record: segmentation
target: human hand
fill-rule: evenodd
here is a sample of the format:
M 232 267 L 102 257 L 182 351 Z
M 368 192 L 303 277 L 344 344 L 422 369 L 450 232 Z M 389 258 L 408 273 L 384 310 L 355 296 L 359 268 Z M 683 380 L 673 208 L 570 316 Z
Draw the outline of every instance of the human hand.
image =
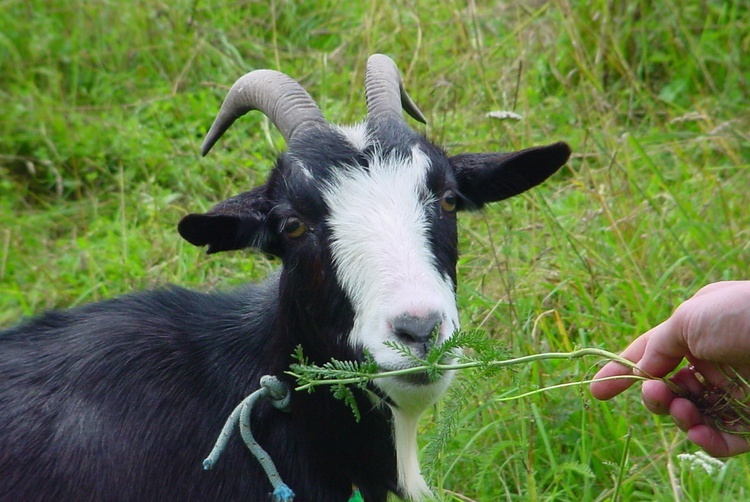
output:
M 747 384 L 750 380 L 750 281 L 730 281 L 707 285 L 678 307 L 670 318 L 637 338 L 620 355 L 635 363 L 644 374 L 660 378 L 670 373 L 685 359 L 692 363 L 690 367 L 680 369 L 669 379 L 683 391 L 678 395 L 662 380 L 645 381 L 642 388 L 643 403 L 654 414 L 671 415 L 678 427 L 687 433 L 689 439 L 710 454 L 719 457 L 731 456 L 750 451 L 749 441 L 737 432 L 750 433 L 750 423 L 724 423 L 721 431 L 705 409 L 727 396 L 745 400 L 744 415 L 750 415 L 750 391 Z M 614 397 L 632 385 L 632 378 L 592 382 L 590 389 L 595 398 L 605 400 Z M 594 380 L 632 374 L 632 370 L 616 362 L 610 362 L 595 375 Z

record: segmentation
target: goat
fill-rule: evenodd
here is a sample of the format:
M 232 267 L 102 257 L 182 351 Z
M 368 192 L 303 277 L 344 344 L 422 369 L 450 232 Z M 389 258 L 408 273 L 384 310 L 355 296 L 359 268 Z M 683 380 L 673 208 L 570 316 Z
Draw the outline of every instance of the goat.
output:
M 200 293 L 171 286 L 60 311 L 50 311 L 0 333 L 0 500 L 260 501 L 269 499 L 270 486 L 260 467 L 239 440 L 231 442 L 215 469 L 203 472 L 201 463 L 233 407 L 258 387 L 259 377 L 270 373 L 291 384 L 286 372 L 299 345 L 311 362 L 321 364 L 332 359 L 361 361 L 368 352 L 380 368 L 393 370 L 414 364 L 387 342 L 398 342 L 419 356 L 460 329 L 456 302 L 457 212 L 514 196 L 542 182 L 566 163 L 571 151 L 565 142 L 508 153 L 472 153 L 450 156 L 405 124 L 402 108 L 422 123 L 425 119 L 404 89 L 398 69 L 390 58 L 376 54 L 368 59 L 365 83 L 368 118 L 361 124 L 343 127 L 329 124 L 312 98 L 296 80 L 273 70 L 255 70 L 233 84 L 202 146 L 204 156 L 237 118 L 254 109 L 267 115 L 286 140 L 287 150 L 279 156 L 265 184 L 221 202 L 204 214 L 188 214 L 177 225 L 180 235 L 195 246 L 208 246 L 207 253 L 253 248 L 281 258 L 281 267 L 263 282 L 228 292 Z M 367 391 L 353 389 L 362 415 L 358 423 L 347 406 L 326 392 L 293 393 L 289 414 L 263 403 L 252 412 L 254 433 L 300 501 L 345 501 L 356 487 L 367 502 L 385 501 L 390 492 L 415 501 L 432 496 L 419 471 L 416 443 L 417 419 L 449 386 L 450 373 L 435 382 L 417 375 L 379 379 Z

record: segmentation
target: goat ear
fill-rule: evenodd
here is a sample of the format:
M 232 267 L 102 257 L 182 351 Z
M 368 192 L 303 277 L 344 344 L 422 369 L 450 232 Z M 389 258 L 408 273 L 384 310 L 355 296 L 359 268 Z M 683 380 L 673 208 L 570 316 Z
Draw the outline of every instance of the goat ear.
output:
M 551 145 L 532 148 L 510 153 L 483 153 L 461 154 L 449 158 L 457 177 L 459 191 L 470 207 L 480 208 L 486 203 L 502 200 L 524 192 L 544 181 L 566 163 L 571 153 L 569 146 L 562 141 Z
M 265 186 L 261 186 L 251 190 L 232 197 L 218 204 L 203 214 L 190 214 L 182 218 L 178 225 L 178 230 L 181 236 L 193 245 L 200 246 L 208 245 L 208 254 L 224 251 L 254 247 L 276 255 L 272 234 L 267 228 L 267 217 L 270 210 L 270 205 L 265 195 Z

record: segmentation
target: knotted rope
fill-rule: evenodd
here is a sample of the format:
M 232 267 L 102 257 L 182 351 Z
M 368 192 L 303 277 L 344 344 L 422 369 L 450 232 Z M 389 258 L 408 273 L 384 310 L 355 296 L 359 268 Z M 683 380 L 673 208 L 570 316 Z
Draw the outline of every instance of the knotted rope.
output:
M 239 422 L 241 435 L 245 443 L 261 465 L 274 489 L 273 502 L 292 502 L 295 494 L 282 480 L 272 460 L 266 451 L 257 443 L 252 434 L 250 424 L 250 417 L 252 408 L 260 398 L 266 398 L 278 409 L 288 412 L 291 394 L 287 385 L 273 376 L 266 375 L 260 378 L 260 388 L 242 401 L 232 412 L 224 425 L 215 445 L 208 457 L 202 462 L 205 470 L 211 469 L 216 463 L 227 445 L 235 426 Z

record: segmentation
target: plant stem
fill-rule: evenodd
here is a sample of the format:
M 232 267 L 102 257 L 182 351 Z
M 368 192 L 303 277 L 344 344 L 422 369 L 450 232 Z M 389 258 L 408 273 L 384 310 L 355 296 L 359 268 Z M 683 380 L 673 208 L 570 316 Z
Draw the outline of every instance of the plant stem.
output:
M 297 386 L 294 391 L 307 390 L 321 385 L 350 384 L 357 384 L 372 380 L 390 377 L 396 377 L 423 372 L 427 369 L 432 369 L 440 371 L 448 371 L 461 370 L 481 367 L 486 368 L 499 368 L 532 362 L 547 360 L 570 360 L 588 356 L 599 356 L 619 363 L 631 369 L 638 369 L 634 363 L 616 354 L 598 348 L 584 348 L 570 352 L 541 353 L 503 360 L 484 361 L 474 360 L 451 364 L 428 364 L 396 370 L 380 372 L 375 374 L 360 372 L 341 372 L 351 376 L 343 378 L 328 378 L 316 380 L 292 371 L 286 373 L 305 383 Z M 639 370 L 647 378 L 653 378 Z M 304 369 L 299 373 L 305 373 Z M 332 370 L 326 370 L 327 374 Z

